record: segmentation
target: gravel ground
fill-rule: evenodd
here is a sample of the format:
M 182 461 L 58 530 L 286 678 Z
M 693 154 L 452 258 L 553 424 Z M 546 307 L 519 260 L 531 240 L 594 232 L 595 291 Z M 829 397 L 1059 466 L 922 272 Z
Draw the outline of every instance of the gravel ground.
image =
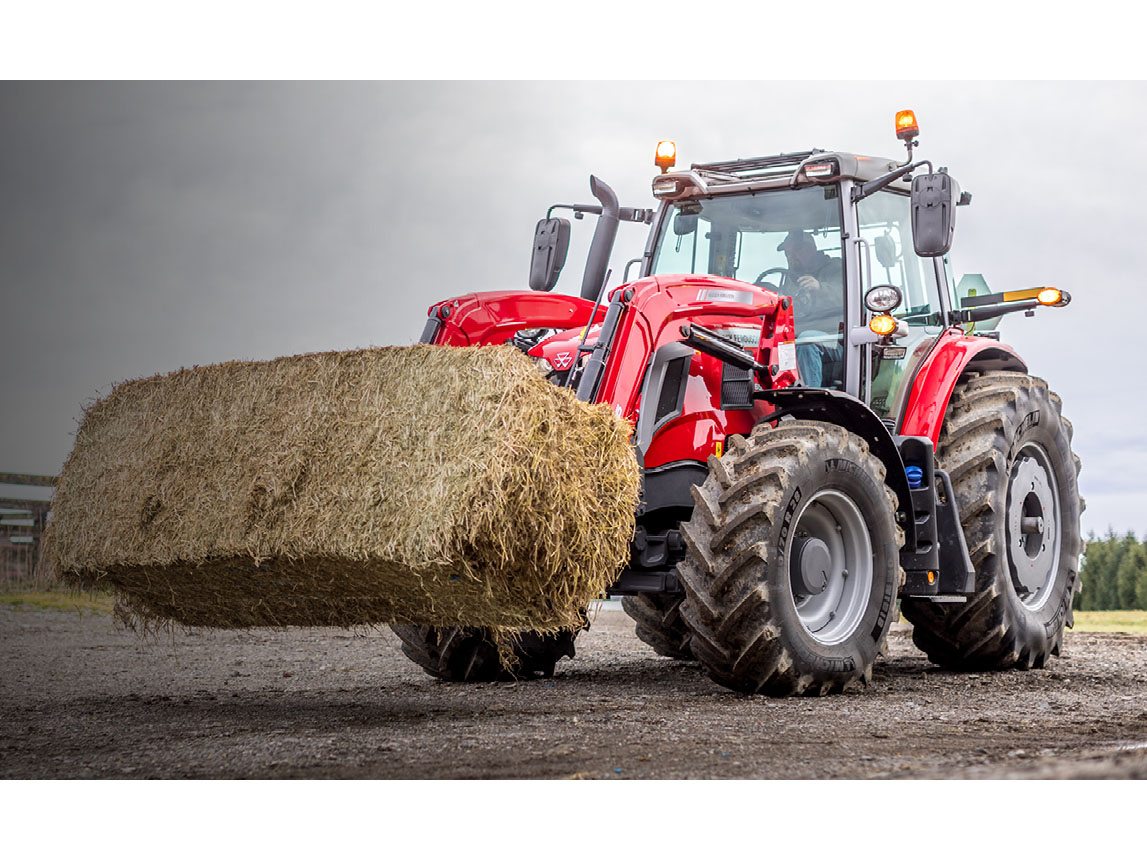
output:
M 7 778 L 134 777 L 606 778 L 1147 777 L 1147 638 L 1115 634 L 1070 634 L 1065 655 L 1041 671 L 957 675 L 933 668 L 898 624 L 890 637 L 890 655 L 877 665 L 874 686 L 865 692 L 816 700 L 744 697 L 710 682 L 698 667 L 657 657 L 634 636 L 629 618 L 611 607 L 598 612 L 591 630 L 579 636 L 577 660 L 563 660 L 553 680 L 461 686 L 434 681 L 407 661 L 389 630 L 358 633 L 326 630 L 182 632 L 145 640 L 120 628 L 106 615 L 0 608 L 0 776 Z

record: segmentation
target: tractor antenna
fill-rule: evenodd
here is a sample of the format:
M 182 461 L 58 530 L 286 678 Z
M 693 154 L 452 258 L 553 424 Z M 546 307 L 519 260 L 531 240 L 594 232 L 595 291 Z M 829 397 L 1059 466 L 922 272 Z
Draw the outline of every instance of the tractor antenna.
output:
M 584 346 L 591 328 L 607 288 L 612 269 L 606 271 L 590 317 L 586 325 L 576 350 L 574 364 L 567 375 L 564 387 L 571 387 L 575 370 L 583 353 L 587 351 Z

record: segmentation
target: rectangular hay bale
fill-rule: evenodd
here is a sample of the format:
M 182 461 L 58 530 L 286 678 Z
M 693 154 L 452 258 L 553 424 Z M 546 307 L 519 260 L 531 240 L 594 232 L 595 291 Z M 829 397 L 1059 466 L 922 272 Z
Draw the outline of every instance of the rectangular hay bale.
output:
M 48 561 L 63 580 L 83 586 L 112 585 L 129 611 L 146 621 L 165 618 L 187 625 L 231 628 L 270 625 L 344 626 L 391 622 L 548 630 L 577 625 L 587 602 L 601 594 L 627 560 L 640 479 L 627 424 L 604 405 L 588 405 L 544 379 L 527 356 L 508 346 L 449 348 L 420 345 L 310 354 L 260 362 L 227 362 L 124 383 L 87 409 L 59 481 L 46 543 Z

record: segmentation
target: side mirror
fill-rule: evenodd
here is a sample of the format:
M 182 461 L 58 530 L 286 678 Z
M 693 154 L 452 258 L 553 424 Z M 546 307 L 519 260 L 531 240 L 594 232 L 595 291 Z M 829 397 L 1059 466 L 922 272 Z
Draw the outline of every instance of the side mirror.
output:
M 948 173 L 936 173 L 914 176 L 911 191 L 911 214 L 914 249 L 917 255 L 923 257 L 938 257 L 949 252 L 953 240 L 955 206 L 954 183 Z
M 556 284 L 566 261 L 570 242 L 571 226 L 569 220 L 562 218 L 550 218 L 539 221 L 536 227 L 533 245 L 529 278 L 529 288 L 538 291 L 551 291 Z

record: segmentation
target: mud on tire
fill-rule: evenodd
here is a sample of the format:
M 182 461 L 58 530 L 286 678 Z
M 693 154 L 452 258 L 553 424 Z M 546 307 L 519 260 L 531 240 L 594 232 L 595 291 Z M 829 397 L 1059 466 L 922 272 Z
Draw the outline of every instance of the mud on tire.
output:
M 391 629 L 401 640 L 403 653 L 431 676 L 447 681 L 476 682 L 552 677 L 557 662 L 564 656 L 575 657 L 574 640 L 577 632 L 564 631 L 554 634 L 528 632 L 521 635 L 514 648 L 517 665 L 510 667 L 502 665 L 494 639 L 488 630 L 481 628 L 437 627 L 414 625 L 391 625 Z
M 691 650 L 714 680 L 735 690 L 776 695 L 833 693 L 866 685 L 892 619 L 894 600 L 904 577 L 898 559 L 904 536 L 895 523 L 895 497 L 884 483 L 885 469 L 863 440 L 839 427 L 815 421 L 782 421 L 776 429 L 758 425 L 749 439 L 731 437 L 724 458 L 709 458 L 710 476 L 693 491 L 695 506 L 691 520 L 683 528 L 688 555 L 677 567 L 686 592 L 681 615 L 693 634 Z M 794 581 L 791 573 L 809 570 L 803 563 L 789 568 L 795 550 L 804 558 L 809 543 L 807 534 L 797 542 L 800 529 L 816 531 L 829 523 L 826 542 L 832 545 L 831 518 L 820 510 L 831 502 L 842 515 L 836 526 L 855 561 L 868 552 L 867 574 L 861 561 L 851 573 L 852 597 L 838 605 L 841 615 L 818 628 L 802 616 L 814 595 L 806 580 Z M 849 573 L 838 575 L 839 582 L 847 584 Z M 863 540 L 845 533 L 864 531 Z
M 1042 380 L 1021 373 L 1000 372 L 966 378 L 958 385 L 950 401 L 937 450 L 937 463 L 950 474 L 960 511 L 963 530 L 976 575 L 974 594 L 963 604 L 941 604 L 912 600 L 903 600 L 902 613 L 914 626 L 913 641 L 936 664 L 957 669 L 1035 668 L 1043 666 L 1049 656 L 1060 653 L 1064 626 L 1072 626 L 1072 599 L 1079 586 L 1080 522 L 1082 503 L 1078 493 L 1079 460 L 1071 450 L 1072 425 L 1061 414 L 1061 401 Z M 1033 589 L 1032 563 L 1048 564 L 1049 579 L 1043 589 Z M 1045 520 L 1043 532 L 1024 532 L 1016 525 L 1023 514 Z M 1058 542 L 1058 558 L 1051 564 L 1044 554 L 1056 547 Z M 1042 479 L 1026 460 L 1038 463 L 1045 473 Z M 1055 501 L 1054 512 L 1043 510 L 1049 497 Z
M 692 634 L 680 616 L 680 608 L 684 599 L 683 595 L 667 594 L 645 594 L 622 597 L 623 610 L 636 622 L 636 634 L 640 640 L 651 647 L 658 655 L 679 660 L 694 660 L 689 644 Z

